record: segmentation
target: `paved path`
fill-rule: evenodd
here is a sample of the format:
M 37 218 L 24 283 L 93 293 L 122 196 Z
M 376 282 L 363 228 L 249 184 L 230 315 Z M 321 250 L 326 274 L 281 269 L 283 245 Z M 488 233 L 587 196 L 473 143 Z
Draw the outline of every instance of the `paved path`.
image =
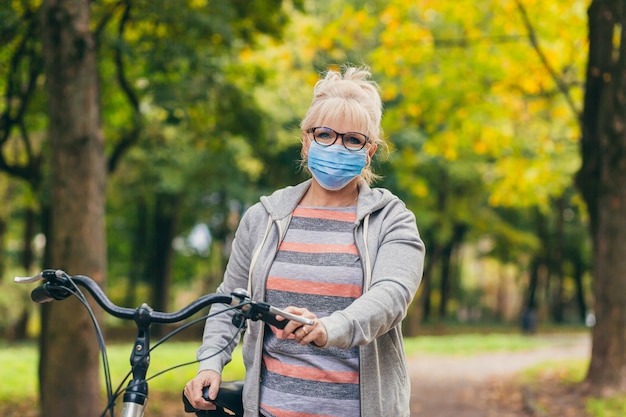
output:
M 589 357 L 591 344 L 589 336 L 552 335 L 532 337 L 547 337 L 553 340 L 549 347 L 520 352 L 510 352 L 483 354 L 473 356 L 455 357 L 417 354 L 408 359 L 412 382 L 412 417 L 489 417 L 493 416 L 504 417 L 525 415 L 518 413 L 511 414 L 507 411 L 494 409 L 493 403 L 486 409 L 485 403 L 489 400 L 490 393 L 485 387 L 495 379 L 509 377 L 527 368 L 539 363 L 552 360 Z

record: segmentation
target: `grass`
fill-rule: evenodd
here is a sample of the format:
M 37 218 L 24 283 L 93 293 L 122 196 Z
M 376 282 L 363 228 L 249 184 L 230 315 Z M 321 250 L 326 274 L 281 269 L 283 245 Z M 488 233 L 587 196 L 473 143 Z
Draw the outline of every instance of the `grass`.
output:
M 196 350 L 200 344 L 194 342 L 170 342 L 159 346 L 151 352 L 151 362 L 148 378 L 158 373 L 166 371 L 149 381 L 150 388 L 159 391 L 168 391 L 180 386 L 181 391 L 185 384 L 196 374 L 198 365 L 195 363 L 169 370 L 168 369 L 184 363 L 195 361 Z M 132 345 L 113 345 L 107 349 L 108 353 L 112 380 L 115 388 L 119 382 L 126 376 L 130 369 L 129 359 Z M 242 379 L 245 373 L 240 350 L 236 349 L 231 363 L 227 365 L 223 373 L 223 380 Z
M 552 346 L 556 343 L 570 343 L 569 335 L 561 335 L 557 338 L 550 336 L 527 336 L 516 334 L 465 334 L 461 335 L 425 336 L 405 339 L 405 346 L 407 356 L 422 353 L 448 355 L 468 355 L 500 351 L 517 351 Z M 0 366 L 2 377 L 0 388 L 0 401 L 16 401 L 33 399 L 37 392 L 37 366 L 38 358 L 35 344 L 0 346 Z M 158 347 L 151 355 L 150 375 L 178 364 L 194 360 L 198 342 L 170 342 Z M 544 363 L 528 370 L 521 375 L 522 380 L 533 380 L 542 372 L 557 372 L 560 380 L 566 383 L 576 383 L 583 379 L 588 361 L 567 360 Z M 198 366 L 193 364 L 164 373 L 149 382 L 151 390 L 166 392 L 181 390 L 186 382 L 194 376 Z M 115 344 L 108 347 L 108 353 L 114 390 L 130 369 L 129 360 L 131 344 Z M 593 417 L 622 417 L 626 415 L 626 396 L 607 399 L 591 399 L 586 402 L 587 410 Z M 236 349 L 232 362 L 224 370 L 223 380 L 242 379 L 245 373 L 240 350 Z
M 2 384 L 0 384 L 0 401 L 3 402 L 18 398 L 32 398 L 38 392 L 37 383 L 37 365 L 38 357 L 35 345 L 4 346 L 0 348 L 0 367 L 2 378 Z
M 509 352 L 526 350 L 544 347 L 553 346 L 557 343 L 572 343 L 573 338 L 570 340 L 567 335 L 556 338 L 552 336 L 542 336 L 536 335 L 532 336 L 517 334 L 502 334 L 498 333 L 484 334 L 475 333 L 471 334 L 464 334 L 440 336 L 421 336 L 414 338 L 405 339 L 405 350 L 408 356 L 417 353 L 423 353 L 449 355 L 470 355 L 482 353 L 509 351 Z
M 33 398 L 38 390 L 37 376 L 38 356 L 36 344 L 23 344 L 12 346 L 0 346 L 0 367 L 2 375 L 2 384 L 0 384 L 0 401 L 4 401 Z M 158 346 L 151 354 L 151 365 L 148 373 L 149 377 L 159 372 L 182 363 L 194 361 L 198 343 L 190 342 L 171 342 Z M 192 364 L 163 373 L 148 382 L 151 390 L 162 391 L 182 390 L 186 382 L 194 376 L 197 370 L 197 364 Z M 116 344 L 107 347 L 107 351 L 113 388 L 114 391 L 130 370 L 129 358 L 132 344 Z M 245 374 L 240 351 L 238 348 L 233 355 L 233 360 L 225 369 L 223 375 L 224 380 L 242 379 Z
M 464 355 L 498 351 L 515 351 L 540 347 L 555 344 L 551 337 L 527 336 L 516 334 L 464 334 L 462 335 L 432 336 L 422 336 L 405 339 L 405 348 L 408 355 L 419 353 L 432 353 L 448 355 Z M 0 347 L 0 369 L 2 369 L 3 382 L 0 386 L 0 400 L 30 396 L 37 391 L 37 353 L 35 344 Z M 173 366 L 194 360 L 198 343 L 173 341 L 161 345 L 151 353 L 151 364 L 149 376 Z M 132 344 L 114 344 L 107 347 L 111 372 L 113 388 L 117 387 L 130 369 L 129 360 Z M 186 382 L 194 376 L 197 370 L 197 365 L 193 364 L 169 371 L 148 382 L 151 390 L 171 391 L 175 387 L 183 387 Z M 237 348 L 232 362 L 225 368 L 223 376 L 224 380 L 242 379 L 245 373 L 240 352 Z
M 562 383 L 567 385 L 576 384 L 582 382 L 585 376 L 589 361 L 587 360 L 567 360 L 543 362 L 524 371 L 520 377 L 520 381 L 525 384 L 532 384 L 532 381 L 540 380 L 542 375 L 553 374 Z M 593 417 L 622 417 L 626 416 L 626 394 L 609 398 L 588 398 L 585 402 L 586 411 Z
M 586 402 L 587 410 L 593 417 L 622 417 L 626 415 L 626 396 L 623 396 L 606 399 L 591 399 Z

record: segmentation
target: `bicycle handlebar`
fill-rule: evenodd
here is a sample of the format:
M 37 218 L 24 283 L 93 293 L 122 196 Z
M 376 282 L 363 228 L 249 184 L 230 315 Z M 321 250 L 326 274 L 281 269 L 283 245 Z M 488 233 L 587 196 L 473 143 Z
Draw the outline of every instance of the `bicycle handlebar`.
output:
M 61 270 L 45 270 L 32 277 L 17 277 L 13 280 L 17 283 L 29 283 L 44 279 L 45 283 L 34 289 L 31 294 L 31 299 L 37 303 L 41 303 L 64 299 L 72 294 L 68 289 L 73 287 L 72 282 L 86 289 L 106 312 L 115 317 L 122 319 L 135 319 L 137 309 L 120 307 L 113 303 L 94 280 L 84 275 L 69 276 Z M 208 294 L 196 300 L 177 312 L 167 313 L 150 310 L 150 322 L 165 324 L 177 323 L 190 317 L 208 305 L 219 303 L 237 305 L 245 301 L 247 295 L 243 292 L 231 295 L 219 294 Z
M 220 303 L 228 305 L 237 310 L 232 320 L 233 324 L 240 328 L 244 325 L 244 318 L 254 321 L 261 320 L 282 330 L 290 320 L 313 326 L 313 320 L 292 314 L 272 306 L 264 302 L 252 300 L 245 289 L 236 289 L 231 295 L 221 294 L 206 294 L 180 310 L 172 313 L 156 312 L 145 303 L 137 308 L 126 308 L 118 306 L 109 299 L 96 281 L 84 275 L 70 276 L 61 270 L 47 269 L 32 277 L 15 277 L 13 282 L 22 284 L 43 281 L 41 285 L 31 292 L 31 299 L 38 304 L 64 299 L 79 292 L 77 285 L 85 288 L 105 311 L 114 317 L 135 321 L 139 330 L 131 358 L 133 377 L 126 390 L 122 415 L 129 417 L 143 416 L 143 411 L 147 397 L 146 373 L 149 365 L 150 337 L 149 326 L 154 323 L 168 324 L 181 322 L 209 305 Z M 279 315 L 284 319 L 277 319 Z
M 245 289 L 236 289 L 231 295 L 221 294 L 208 294 L 194 301 L 180 310 L 172 313 L 154 311 L 143 303 L 142 308 L 149 309 L 149 323 L 155 323 L 168 324 L 180 322 L 190 317 L 202 309 L 212 304 L 221 303 L 239 307 L 244 312 L 246 317 L 254 321 L 261 320 L 282 329 L 291 320 L 308 325 L 314 325 L 312 320 L 292 314 L 263 302 L 251 300 Z M 113 303 L 94 280 L 84 275 L 70 276 L 61 270 L 47 269 L 32 277 L 15 277 L 14 282 L 23 284 L 43 281 L 45 282 L 31 292 L 31 299 L 38 304 L 55 300 L 62 300 L 70 296 L 75 283 L 86 289 L 106 312 L 117 318 L 123 319 L 136 320 L 138 309 L 121 307 Z M 275 316 L 281 316 L 286 320 L 278 320 Z

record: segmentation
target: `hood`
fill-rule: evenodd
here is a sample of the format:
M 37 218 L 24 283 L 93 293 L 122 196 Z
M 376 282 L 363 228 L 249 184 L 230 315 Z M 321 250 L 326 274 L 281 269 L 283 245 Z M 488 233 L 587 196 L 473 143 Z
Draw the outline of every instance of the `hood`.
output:
M 260 201 L 271 217 L 275 220 L 280 220 L 291 215 L 291 214 L 310 186 L 312 181 L 311 179 L 294 186 L 290 186 L 276 191 L 270 195 L 261 197 Z M 359 185 L 359 193 L 357 205 L 357 223 L 367 215 L 376 211 L 384 207 L 392 200 L 397 198 L 388 190 L 381 188 L 371 188 L 364 180 L 360 180 Z

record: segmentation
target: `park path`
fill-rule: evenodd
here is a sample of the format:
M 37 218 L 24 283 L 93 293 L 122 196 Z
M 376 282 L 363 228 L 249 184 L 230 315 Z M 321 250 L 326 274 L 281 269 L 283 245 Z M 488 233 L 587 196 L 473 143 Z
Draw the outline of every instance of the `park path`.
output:
M 506 379 L 527 368 L 545 361 L 575 358 L 584 358 L 589 356 L 591 347 L 590 337 L 586 335 L 537 335 L 531 337 L 544 337 L 550 339 L 550 346 L 521 352 L 511 352 L 493 353 L 459 357 L 417 354 L 408 359 L 409 370 L 411 374 L 412 388 L 412 417 L 519 417 L 528 415 L 521 410 L 501 405 L 507 400 L 493 402 L 493 384 Z

